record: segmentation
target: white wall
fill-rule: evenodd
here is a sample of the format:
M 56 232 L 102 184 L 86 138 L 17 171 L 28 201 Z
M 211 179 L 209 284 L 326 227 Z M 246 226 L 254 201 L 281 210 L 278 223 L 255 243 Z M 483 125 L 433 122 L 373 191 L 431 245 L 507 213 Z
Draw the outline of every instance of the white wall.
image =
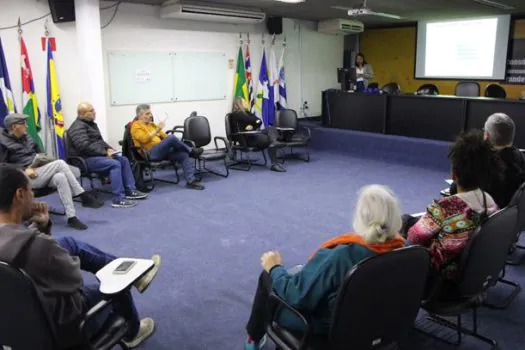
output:
M 255 86 L 258 78 L 262 52 L 261 40 L 265 25 L 239 25 L 168 20 L 160 20 L 159 7 L 122 3 L 114 20 L 102 33 L 105 72 L 107 77 L 107 52 L 113 50 L 176 51 L 225 51 L 230 59 L 236 60 L 239 42 L 239 32 L 250 33 L 251 44 L 252 70 Z M 337 86 L 336 69 L 341 66 L 343 54 L 343 37 L 316 33 L 314 23 L 288 19 L 283 21 L 283 34 L 276 39 L 276 58 L 280 58 L 282 38 L 286 37 L 287 43 L 285 60 L 287 81 L 288 102 L 290 107 L 299 111 L 304 100 L 308 101 L 310 116 L 321 115 L 321 90 Z M 57 51 L 55 56 L 66 125 L 69 126 L 76 116 L 76 105 L 82 98 L 79 87 L 83 78 L 83 69 L 77 65 L 77 49 L 75 23 L 54 25 L 50 20 L 50 35 L 57 37 Z M 152 105 L 154 112 L 160 115 L 169 114 L 168 126 L 179 124 L 194 110 L 209 118 L 214 135 L 224 135 L 224 115 L 230 110 L 233 92 L 233 77 L 236 69 L 232 67 L 226 100 L 219 101 L 178 102 Z M 43 114 L 46 106 L 46 57 L 40 46 L 40 38 L 43 34 L 43 20 L 24 26 L 24 35 L 31 60 L 38 99 Z M 25 0 L 2 0 L 2 11 L 0 15 L 0 27 L 16 24 L 19 15 L 23 21 L 35 18 L 49 11 L 47 1 Z M 94 106 L 98 109 L 106 108 L 109 143 L 115 144 L 122 137 L 123 125 L 134 116 L 134 106 L 110 106 L 109 83 L 106 78 L 105 88 L 108 106 Z M 18 106 L 21 102 L 20 92 L 19 49 L 17 31 L 13 29 L 0 32 Z M 101 23 L 106 24 L 114 10 L 102 11 Z M 272 38 L 265 34 L 267 56 Z M 114 4 L 102 2 L 101 7 Z

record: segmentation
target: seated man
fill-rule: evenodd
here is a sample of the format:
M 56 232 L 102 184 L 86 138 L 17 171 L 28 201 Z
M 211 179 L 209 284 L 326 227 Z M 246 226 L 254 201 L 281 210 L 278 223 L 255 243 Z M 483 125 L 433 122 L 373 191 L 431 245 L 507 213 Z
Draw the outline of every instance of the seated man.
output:
M 497 153 L 488 142 L 483 140 L 483 135 L 477 131 L 473 130 L 468 133 L 460 136 L 453 145 L 449 156 L 452 164 L 452 178 L 457 186 L 457 194 L 434 201 L 428 206 L 424 215 L 419 218 L 417 222 L 406 225 L 408 229 L 408 241 L 412 244 L 416 244 L 428 247 L 431 253 L 432 273 L 432 281 L 442 280 L 441 298 L 446 299 L 450 298 L 454 299 L 457 294 L 455 281 L 458 277 L 459 265 L 461 254 L 474 230 L 491 214 L 498 210 L 498 206 L 490 195 L 481 189 L 484 184 L 496 174 L 501 173 L 502 165 Z
M 96 113 L 93 106 L 89 103 L 84 102 L 79 104 L 77 110 L 78 116 L 71 126 L 68 131 L 68 135 L 73 147 L 70 151 L 72 156 L 79 156 L 85 158 L 90 172 L 99 173 L 109 172 L 111 182 L 113 197 L 112 206 L 118 208 L 126 208 L 133 207 L 137 205 L 136 199 L 143 199 L 148 196 L 136 189 L 135 180 L 128 159 L 120 155 L 108 144 L 104 141 L 96 123 L 94 121 L 96 117 Z
M 490 116 L 485 123 L 484 130 L 484 138 L 489 141 L 496 150 L 503 163 L 504 168 L 501 178 L 497 177 L 489 180 L 484 189 L 492 196 L 499 208 L 503 208 L 507 206 L 515 193 L 525 180 L 525 158 L 521 152 L 513 145 L 515 133 L 515 125 L 512 119 L 504 113 L 495 113 Z M 456 184 L 452 184 L 450 190 L 451 195 L 457 193 Z
M 265 253 L 260 260 L 264 270 L 260 277 L 252 308 L 251 316 L 246 327 L 248 335 L 244 350 L 258 350 L 263 348 L 266 341 L 265 332 L 269 293 L 272 291 L 292 306 L 312 316 L 312 333 L 319 335 L 328 335 L 338 290 L 350 270 L 363 259 L 404 247 L 406 242 L 398 233 L 402 225 L 399 205 L 397 200 L 387 187 L 376 185 L 363 187 L 360 192 L 355 211 L 353 224 L 355 232 L 339 236 L 324 243 L 317 252 L 312 255 L 306 265 L 293 271 L 283 268 L 281 256 L 276 252 Z M 280 325 L 291 330 L 303 331 L 303 326 L 293 314 L 283 310 L 278 319 Z
M 169 160 L 172 162 L 177 162 L 181 164 L 187 182 L 186 187 L 192 189 L 199 190 L 203 190 L 204 186 L 196 179 L 194 172 L 194 167 L 189 156 L 197 156 L 202 154 L 203 150 L 189 147 L 173 135 L 167 135 L 163 130 L 165 124 L 162 120 L 157 126 L 153 121 L 153 117 L 150 106 L 143 104 L 136 107 L 136 120 L 132 123 L 130 132 L 135 146 L 143 148 L 148 152 L 151 160 L 156 161 Z
M 27 129 L 26 120 L 29 116 L 22 114 L 10 114 L 4 120 L 4 128 L 0 134 L 0 163 L 6 162 L 24 170 L 26 174 L 32 179 L 32 188 L 37 189 L 48 187 L 57 188 L 60 199 L 65 209 L 68 225 L 75 229 L 84 230 L 88 227 L 76 217 L 76 213 L 73 201 L 73 197 L 80 197 L 83 206 L 93 208 L 100 208 L 103 204 L 84 190 L 76 179 L 69 166 L 62 160 L 53 160 L 49 159 L 47 164 L 36 167 L 33 163 L 36 155 L 42 152 L 39 147 L 27 133 Z
M 78 346 L 82 339 L 79 330 L 79 326 L 87 311 L 106 297 L 99 291 L 99 284 L 84 285 L 81 269 L 92 273 L 96 272 L 116 258 L 88 244 L 70 237 L 52 238 L 50 234 L 51 224 L 45 203 L 34 203 L 30 180 L 23 172 L 8 164 L 0 164 L 0 259 L 25 271 L 32 279 L 39 292 L 44 309 L 48 314 L 50 320 L 54 321 L 60 349 Z M 124 340 L 130 348 L 136 347 L 154 332 L 154 322 L 150 317 L 140 320 L 129 290 L 114 297 L 113 311 L 126 318 L 129 323 L 129 330 Z M 160 264 L 160 256 L 153 255 L 154 267 L 133 285 L 140 293 L 144 292 L 156 275 Z M 22 224 L 27 221 L 31 223 L 29 227 Z M 96 320 L 103 324 L 104 319 Z

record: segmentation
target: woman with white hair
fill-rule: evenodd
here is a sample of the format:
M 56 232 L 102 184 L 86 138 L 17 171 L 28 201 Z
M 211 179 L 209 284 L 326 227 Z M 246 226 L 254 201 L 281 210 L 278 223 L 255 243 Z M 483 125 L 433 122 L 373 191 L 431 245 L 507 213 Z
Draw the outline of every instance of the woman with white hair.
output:
M 370 257 L 404 247 L 406 242 L 399 233 L 402 225 L 401 214 L 397 199 L 387 187 L 379 185 L 369 185 L 360 190 L 353 221 L 354 233 L 348 233 L 327 241 L 312 255 L 304 266 L 294 273 L 283 268 L 280 254 L 274 251 L 265 253 L 261 258 L 261 264 L 264 270 L 260 276 L 250 318 L 246 327 L 248 335 L 244 348 L 246 350 L 258 350 L 263 348 L 266 342 L 265 332 L 267 305 L 269 293 L 273 290 L 276 294 L 298 310 L 312 316 L 313 333 L 318 334 L 328 334 L 329 328 L 338 290 L 348 272 L 359 262 Z M 304 328 L 293 315 L 284 310 L 279 317 L 279 325 L 292 330 L 300 330 Z

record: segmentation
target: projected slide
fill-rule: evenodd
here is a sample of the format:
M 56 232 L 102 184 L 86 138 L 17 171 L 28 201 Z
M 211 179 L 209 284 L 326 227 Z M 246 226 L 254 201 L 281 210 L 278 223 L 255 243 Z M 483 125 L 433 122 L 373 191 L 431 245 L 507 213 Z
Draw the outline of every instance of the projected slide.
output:
M 503 16 L 493 16 L 495 17 L 437 22 L 419 22 L 418 29 L 416 67 L 416 77 L 429 78 L 473 78 L 504 79 L 510 22 L 510 18 Z

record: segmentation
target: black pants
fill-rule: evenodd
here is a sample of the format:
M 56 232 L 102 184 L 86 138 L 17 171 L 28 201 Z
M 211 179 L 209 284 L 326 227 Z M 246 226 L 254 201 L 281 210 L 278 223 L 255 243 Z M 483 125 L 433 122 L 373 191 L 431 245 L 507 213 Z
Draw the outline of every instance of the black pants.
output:
M 251 314 L 248 322 L 246 326 L 247 333 L 254 342 L 258 343 L 263 337 L 266 332 L 266 324 L 271 311 L 271 307 L 268 302 L 270 294 L 272 290 L 272 281 L 270 276 L 265 270 L 260 275 L 257 288 L 252 306 Z
M 277 163 L 277 149 L 282 148 L 283 144 L 279 142 L 280 140 L 280 134 L 278 130 L 273 127 L 268 127 L 263 130 L 261 134 L 254 135 L 247 138 L 247 145 L 250 147 L 255 147 L 265 149 L 267 149 L 270 160 L 272 164 Z

